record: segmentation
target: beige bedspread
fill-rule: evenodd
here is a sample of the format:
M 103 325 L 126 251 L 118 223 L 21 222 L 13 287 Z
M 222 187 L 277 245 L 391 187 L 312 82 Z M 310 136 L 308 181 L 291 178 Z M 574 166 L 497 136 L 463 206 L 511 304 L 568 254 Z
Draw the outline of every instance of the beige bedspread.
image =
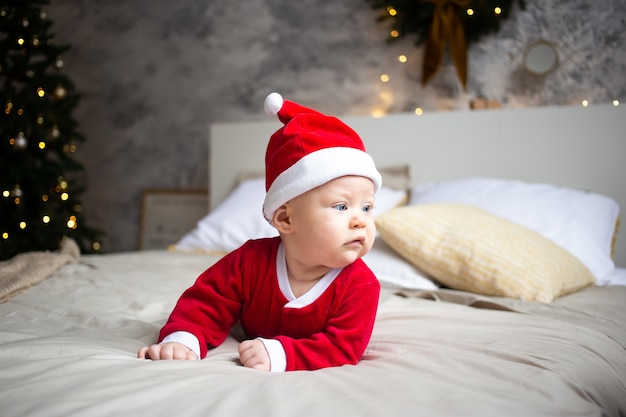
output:
M 202 361 L 173 361 L 153 362 L 134 358 L 138 347 L 153 341 L 179 295 L 215 258 L 197 254 L 174 253 L 165 251 L 82 257 L 82 262 L 66 265 L 49 278 L 0 305 L 0 413 L 3 417 L 24 416 L 489 416 L 617 416 L 626 415 L 626 287 L 589 288 L 546 305 L 449 291 L 423 292 L 384 289 L 372 340 L 363 360 L 358 365 L 307 372 L 271 374 L 244 368 L 237 363 L 236 342 L 232 337 Z

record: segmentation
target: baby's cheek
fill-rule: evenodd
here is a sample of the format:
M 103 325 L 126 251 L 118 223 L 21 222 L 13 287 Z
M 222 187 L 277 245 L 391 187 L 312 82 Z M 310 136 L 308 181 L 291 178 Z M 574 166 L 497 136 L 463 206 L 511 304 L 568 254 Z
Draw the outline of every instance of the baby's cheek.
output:
M 372 224 L 372 228 L 368 228 L 367 236 L 368 235 L 366 247 L 368 253 L 372 247 L 376 238 L 376 229 L 374 224 Z

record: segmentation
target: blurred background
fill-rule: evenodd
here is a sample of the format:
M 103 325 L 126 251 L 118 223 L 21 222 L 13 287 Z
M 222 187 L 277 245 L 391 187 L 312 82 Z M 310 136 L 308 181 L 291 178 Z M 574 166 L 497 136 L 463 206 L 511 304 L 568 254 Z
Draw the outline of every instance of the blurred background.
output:
M 323 1 L 319 0 L 240 0 L 232 2 L 209 0 L 106 0 L 55 0 L 45 9 L 58 43 L 70 44 L 72 49 L 63 56 L 63 70 L 83 96 L 74 114 L 86 139 L 75 155 L 85 164 L 83 206 L 87 222 L 105 231 L 101 252 L 137 250 L 143 190 L 154 188 L 207 188 L 208 130 L 210 123 L 264 119 L 263 100 L 270 91 L 277 91 L 287 98 L 333 115 L 376 115 L 403 112 L 468 111 L 472 108 L 505 107 L 565 106 L 626 101 L 626 0 L 526 0 L 524 10 L 516 3 L 496 31 L 467 46 L 467 83 L 464 89 L 448 53 L 429 83 L 421 85 L 424 46 L 410 34 L 388 44 L 391 22 L 378 20 L 382 12 L 366 0 Z M 529 47 L 539 41 L 550 50 L 536 50 L 546 67 L 525 68 Z

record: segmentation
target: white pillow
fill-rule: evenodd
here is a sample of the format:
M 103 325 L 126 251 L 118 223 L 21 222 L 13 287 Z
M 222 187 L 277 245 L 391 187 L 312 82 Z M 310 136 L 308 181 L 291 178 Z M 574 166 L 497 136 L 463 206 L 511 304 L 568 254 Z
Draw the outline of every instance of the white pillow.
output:
M 378 216 L 390 210 L 406 203 L 408 200 L 407 190 L 403 190 L 382 186 L 380 190 L 376 194 L 376 198 L 374 210 L 374 215 Z
M 616 267 L 612 259 L 612 242 L 619 213 L 619 205 L 612 199 L 604 195 L 546 184 L 525 182 L 514 180 L 475 177 L 449 181 L 420 184 L 412 189 L 409 204 L 451 203 L 462 203 L 476 206 L 535 231 L 567 250 L 585 264 L 595 277 L 597 285 L 603 284 Z
M 277 231 L 264 218 L 262 214 L 262 207 L 265 196 L 265 178 L 254 178 L 242 181 L 230 195 L 214 210 L 199 221 L 196 228 L 181 238 L 173 247 L 177 250 L 198 250 L 212 252 L 229 252 L 237 248 L 250 239 L 277 236 Z M 407 190 L 398 190 L 383 186 L 376 195 L 374 214 L 379 215 L 401 204 L 406 203 L 407 197 Z
M 603 285 L 620 286 L 626 286 L 626 268 L 616 267 L 614 271 L 607 277 L 607 282 Z
M 214 210 L 199 221 L 196 228 L 181 238 L 179 242 L 175 245 L 175 249 L 186 250 L 202 250 L 212 252 L 229 252 L 237 248 L 250 239 L 277 236 L 277 230 L 266 221 L 262 214 L 262 207 L 265 195 L 265 182 L 263 178 L 257 178 L 244 181 Z
M 379 237 L 375 241 L 373 246 L 369 253 L 362 258 L 365 263 L 374 273 L 379 280 L 388 284 L 392 287 L 407 289 L 435 290 L 439 287 L 423 272 L 406 260 L 389 246 L 383 239 Z

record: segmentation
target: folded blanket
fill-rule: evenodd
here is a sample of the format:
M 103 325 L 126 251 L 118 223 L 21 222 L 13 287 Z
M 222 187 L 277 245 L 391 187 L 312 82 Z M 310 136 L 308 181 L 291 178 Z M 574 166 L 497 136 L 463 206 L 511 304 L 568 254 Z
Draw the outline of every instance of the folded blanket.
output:
M 78 261 L 80 254 L 80 249 L 74 240 L 70 239 L 63 239 L 59 252 L 28 252 L 19 254 L 8 260 L 0 262 L 0 303 L 4 302 L 24 290 L 34 285 L 39 283 L 49 276 L 62 266 L 66 264 Z

